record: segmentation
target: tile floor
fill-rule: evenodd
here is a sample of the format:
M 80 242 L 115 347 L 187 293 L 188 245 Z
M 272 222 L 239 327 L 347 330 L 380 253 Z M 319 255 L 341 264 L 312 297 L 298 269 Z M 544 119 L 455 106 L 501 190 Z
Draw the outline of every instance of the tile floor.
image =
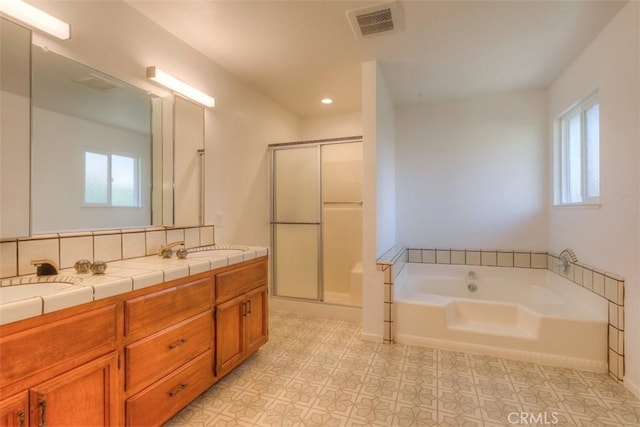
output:
M 512 425 L 619 426 L 640 426 L 640 401 L 606 375 L 551 367 L 485 356 L 410 346 L 378 344 L 360 340 L 360 326 L 349 322 L 277 312 L 270 316 L 270 342 L 257 353 L 168 422 L 166 426 L 504 426 Z

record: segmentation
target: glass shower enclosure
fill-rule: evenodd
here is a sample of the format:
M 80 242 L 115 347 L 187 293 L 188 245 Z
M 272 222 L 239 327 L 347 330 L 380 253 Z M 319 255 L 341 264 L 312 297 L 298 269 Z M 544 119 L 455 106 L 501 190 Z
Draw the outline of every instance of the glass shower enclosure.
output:
M 274 296 L 361 307 L 362 291 L 362 140 L 351 138 L 314 142 L 271 145 L 271 235 L 272 257 L 272 290 Z

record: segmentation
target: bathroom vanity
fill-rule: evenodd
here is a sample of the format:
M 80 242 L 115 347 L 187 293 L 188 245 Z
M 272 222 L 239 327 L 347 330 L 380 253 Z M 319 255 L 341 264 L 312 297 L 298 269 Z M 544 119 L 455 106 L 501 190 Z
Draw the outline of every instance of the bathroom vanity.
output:
M 159 425 L 174 415 L 266 343 L 268 339 L 267 274 L 267 256 L 248 260 L 58 311 L 0 326 L 0 426 L 75 425 Z

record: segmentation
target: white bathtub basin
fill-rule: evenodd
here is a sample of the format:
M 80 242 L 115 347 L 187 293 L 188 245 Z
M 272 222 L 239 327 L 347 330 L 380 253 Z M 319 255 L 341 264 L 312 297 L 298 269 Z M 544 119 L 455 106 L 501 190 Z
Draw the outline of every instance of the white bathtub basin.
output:
M 394 283 L 395 335 L 396 342 L 481 353 L 578 369 L 607 372 L 608 303 L 605 299 L 547 270 L 476 266 L 415 264 L 408 262 Z M 477 285 L 475 292 L 468 289 L 470 281 Z M 470 280 L 468 272 L 474 270 L 474 278 Z
M 24 299 L 40 296 L 48 295 L 67 290 L 76 286 L 69 283 L 51 282 L 49 283 L 35 283 L 0 287 L 0 304 L 4 304 Z

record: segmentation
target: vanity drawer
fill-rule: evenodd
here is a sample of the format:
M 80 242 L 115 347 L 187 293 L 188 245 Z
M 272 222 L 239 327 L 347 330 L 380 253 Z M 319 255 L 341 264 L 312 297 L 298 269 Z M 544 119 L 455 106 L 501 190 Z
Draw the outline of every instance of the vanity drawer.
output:
M 211 277 L 206 277 L 188 283 L 132 299 L 125 302 L 125 335 L 145 336 L 152 334 L 195 315 L 212 308 L 213 300 L 213 289 Z
M 129 392 L 141 389 L 152 383 L 195 357 L 212 348 L 213 328 L 212 311 L 210 310 L 153 335 L 129 345 L 126 348 L 126 387 Z
M 159 425 L 175 414 L 209 387 L 213 380 L 212 369 L 212 352 L 208 351 L 195 359 L 183 368 L 175 372 L 126 401 L 127 426 L 144 426 Z
M 228 300 L 232 298 L 243 294 L 259 286 L 266 284 L 267 276 L 267 263 L 265 259 L 260 261 L 228 271 L 217 274 L 215 278 L 216 290 L 216 303 L 220 303 Z
M 45 370 L 52 370 L 58 365 L 67 364 L 67 370 L 114 350 L 116 345 L 117 333 L 117 306 L 113 304 L 97 309 L 85 312 L 7 336 L 0 337 L 0 365 L 2 369 L 0 373 L 0 388 Z

